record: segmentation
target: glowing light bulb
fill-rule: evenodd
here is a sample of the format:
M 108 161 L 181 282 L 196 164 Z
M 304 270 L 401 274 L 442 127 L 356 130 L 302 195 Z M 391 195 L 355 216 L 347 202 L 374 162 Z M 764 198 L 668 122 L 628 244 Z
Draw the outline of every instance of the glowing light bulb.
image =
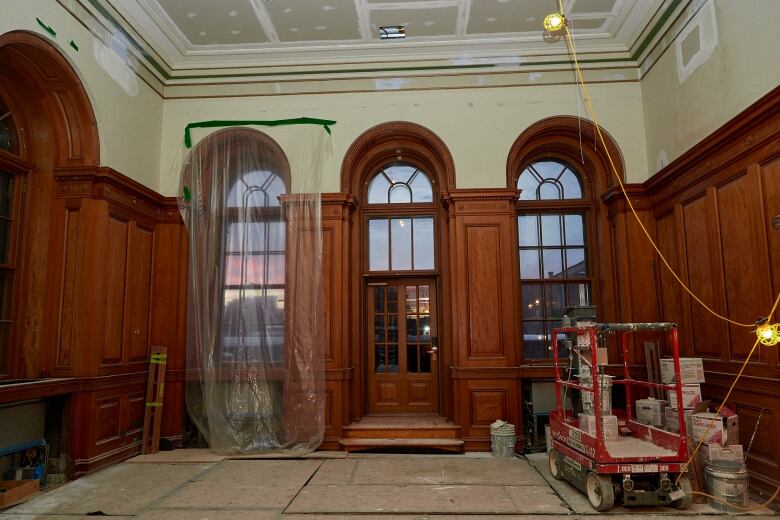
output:
M 780 344 L 780 324 L 777 323 L 773 324 L 766 324 L 759 326 L 756 330 L 757 337 L 761 344 L 768 346 L 772 346 Z
M 565 22 L 565 16 L 560 13 L 553 13 L 546 16 L 543 23 L 544 29 L 547 31 L 552 32 L 560 30 L 563 26 Z

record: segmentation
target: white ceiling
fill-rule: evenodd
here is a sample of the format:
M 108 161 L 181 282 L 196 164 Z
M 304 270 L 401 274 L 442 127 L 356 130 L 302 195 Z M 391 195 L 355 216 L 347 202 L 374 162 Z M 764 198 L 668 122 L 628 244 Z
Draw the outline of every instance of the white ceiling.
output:
M 217 75 L 219 70 L 248 67 L 299 70 L 303 67 L 320 68 L 327 64 L 339 66 L 362 63 L 439 62 L 455 65 L 483 60 L 494 63 L 511 63 L 529 56 L 566 56 L 566 48 L 562 41 L 543 37 L 542 22 L 546 15 L 556 10 L 557 0 L 89 0 L 112 10 L 129 30 L 137 35 L 170 70 L 171 78 L 185 70 Z M 578 53 L 629 59 L 631 49 L 670 0 L 563 0 L 564 10 L 571 21 L 578 44 Z M 377 28 L 384 25 L 405 25 L 407 36 L 405 40 L 378 40 Z

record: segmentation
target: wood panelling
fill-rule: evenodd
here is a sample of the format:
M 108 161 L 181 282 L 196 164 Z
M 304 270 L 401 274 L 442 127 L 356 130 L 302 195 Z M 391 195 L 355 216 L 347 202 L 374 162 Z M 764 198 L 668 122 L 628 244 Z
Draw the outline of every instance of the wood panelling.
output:
M 123 346 L 124 342 L 123 325 L 125 310 L 126 275 L 128 256 L 128 222 L 109 217 L 106 255 L 104 260 L 105 264 L 104 278 L 105 288 L 104 299 L 102 303 L 105 310 L 103 345 L 100 365 L 114 365 L 121 364 L 123 360 Z
M 466 278 L 469 289 L 466 293 L 468 314 L 468 335 L 469 341 L 468 358 L 483 357 L 504 357 L 502 335 L 502 293 L 502 278 L 500 254 L 501 250 L 501 231 L 497 225 L 466 225 L 465 234 L 466 260 Z
M 64 266 L 62 278 L 59 319 L 60 327 L 58 336 L 56 369 L 72 369 L 71 358 L 74 340 L 74 329 L 76 317 L 76 309 L 72 302 L 75 300 L 77 288 L 77 274 L 78 258 L 77 251 L 79 240 L 79 210 L 66 210 L 65 217 L 64 258 Z
M 118 437 L 120 430 L 120 399 L 117 397 L 102 399 L 97 400 L 96 406 L 98 427 L 96 437 L 96 444 L 100 444 Z
M 656 297 L 649 291 L 630 291 L 621 279 L 621 291 L 628 294 L 633 305 L 643 300 L 656 299 L 659 315 L 680 325 L 681 351 L 704 358 L 706 383 L 703 387 L 704 398 L 722 400 L 755 340 L 753 320 L 767 314 L 780 289 L 780 230 L 774 228 L 770 220 L 780 212 L 780 86 L 771 92 L 642 185 L 629 187 L 654 218 L 650 223 L 657 236 L 659 248 L 694 293 L 713 309 L 745 326 L 730 325 L 713 316 L 683 290 L 668 272 L 657 263 Z M 760 348 L 753 356 L 727 405 L 739 413 L 741 442 L 747 447 L 758 417 L 762 417 L 748 460 L 752 486 L 757 490 L 771 493 L 780 481 L 780 473 L 776 461 L 780 459 L 780 444 L 776 441 L 780 428 L 780 368 L 777 348 Z M 629 234 L 618 247 L 629 247 L 631 241 L 642 238 Z M 653 252 L 644 260 L 660 262 Z
M 131 228 L 129 244 L 132 254 L 128 256 L 126 277 L 127 281 L 127 294 L 124 306 L 124 337 L 127 353 L 127 363 L 142 363 L 147 360 L 150 344 L 149 340 L 150 302 L 152 295 L 152 278 L 154 231 L 148 230 L 134 224 Z

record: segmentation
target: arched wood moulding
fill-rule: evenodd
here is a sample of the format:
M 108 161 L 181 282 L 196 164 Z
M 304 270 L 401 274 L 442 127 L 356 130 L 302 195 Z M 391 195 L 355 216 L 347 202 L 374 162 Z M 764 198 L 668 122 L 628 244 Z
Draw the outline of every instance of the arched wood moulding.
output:
M 362 186 L 366 177 L 385 164 L 398 160 L 399 155 L 402 161 L 417 164 L 430 175 L 439 192 L 445 192 L 455 188 L 455 168 L 451 153 L 440 137 L 430 130 L 416 123 L 401 121 L 381 123 L 369 129 L 359 136 L 349 148 L 342 163 L 341 176 L 341 192 L 349 192 L 360 197 L 362 193 Z
M 14 31 L 0 35 L 0 82 L 4 87 L 4 95 L 18 119 L 17 127 L 23 129 L 21 158 L 41 169 L 56 166 L 95 166 L 100 164 L 99 135 L 93 108 L 79 76 L 63 54 L 50 42 L 37 34 L 25 31 Z
M 615 181 L 608 157 L 598 138 L 595 125 L 591 121 L 573 116 L 555 116 L 538 121 L 522 132 L 512 145 L 507 159 L 506 180 L 508 187 L 516 187 L 519 174 L 531 162 L 548 158 L 567 159 L 575 169 L 586 174 L 583 180 L 586 184 L 586 188 L 594 198 L 598 197 Z M 615 141 L 602 126 L 601 131 L 609 153 L 621 178 L 625 179 L 623 156 Z M 593 145 L 594 138 L 597 142 L 596 150 Z
M 255 144 L 268 150 L 273 157 L 272 171 L 281 177 L 287 193 L 291 190 L 291 177 L 289 161 L 281 146 L 272 137 L 257 129 L 245 127 L 231 127 L 218 130 L 210 134 L 195 144 L 188 154 L 183 167 L 185 176 L 190 175 L 191 161 L 199 156 L 202 163 L 201 172 L 213 172 L 212 163 L 223 164 L 234 151 L 240 150 L 244 145 Z M 211 187 L 214 183 L 206 183 Z

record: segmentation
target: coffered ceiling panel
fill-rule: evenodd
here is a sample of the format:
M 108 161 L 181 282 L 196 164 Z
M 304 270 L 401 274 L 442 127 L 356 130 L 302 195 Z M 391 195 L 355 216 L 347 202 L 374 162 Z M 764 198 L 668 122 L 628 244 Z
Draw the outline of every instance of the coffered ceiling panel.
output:
M 321 1 L 303 0 L 288 0 L 284 1 L 256 1 L 261 18 L 265 9 L 279 41 L 283 42 L 340 41 L 360 40 L 361 36 L 359 28 L 358 19 L 354 0 L 325 0 Z
M 473 34 L 484 33 L 531 33 L 539 31 L 544 17 L 551 12 L 554 4 L 547 0 L 481 0 L 472 4 L 469 17 L 468 32 Z
M 400 9 L 373 9 L 370 16 L 372 35 L 377 33 L 378 27 L 401 25 L 405 27 L 407 34 L 415 37 L 436 36 L 451 36 L 458 33 L 458 21 L 460 6 L 452 5 L 434 8 Z M 410 0 L 407 4 L 414 4 Z
M 194 45 L 265 43 L 270 40 L 263 29 L 249 0 L 190 1 L 174 0 L 158 0 L 158 5 L 182 36 Z

